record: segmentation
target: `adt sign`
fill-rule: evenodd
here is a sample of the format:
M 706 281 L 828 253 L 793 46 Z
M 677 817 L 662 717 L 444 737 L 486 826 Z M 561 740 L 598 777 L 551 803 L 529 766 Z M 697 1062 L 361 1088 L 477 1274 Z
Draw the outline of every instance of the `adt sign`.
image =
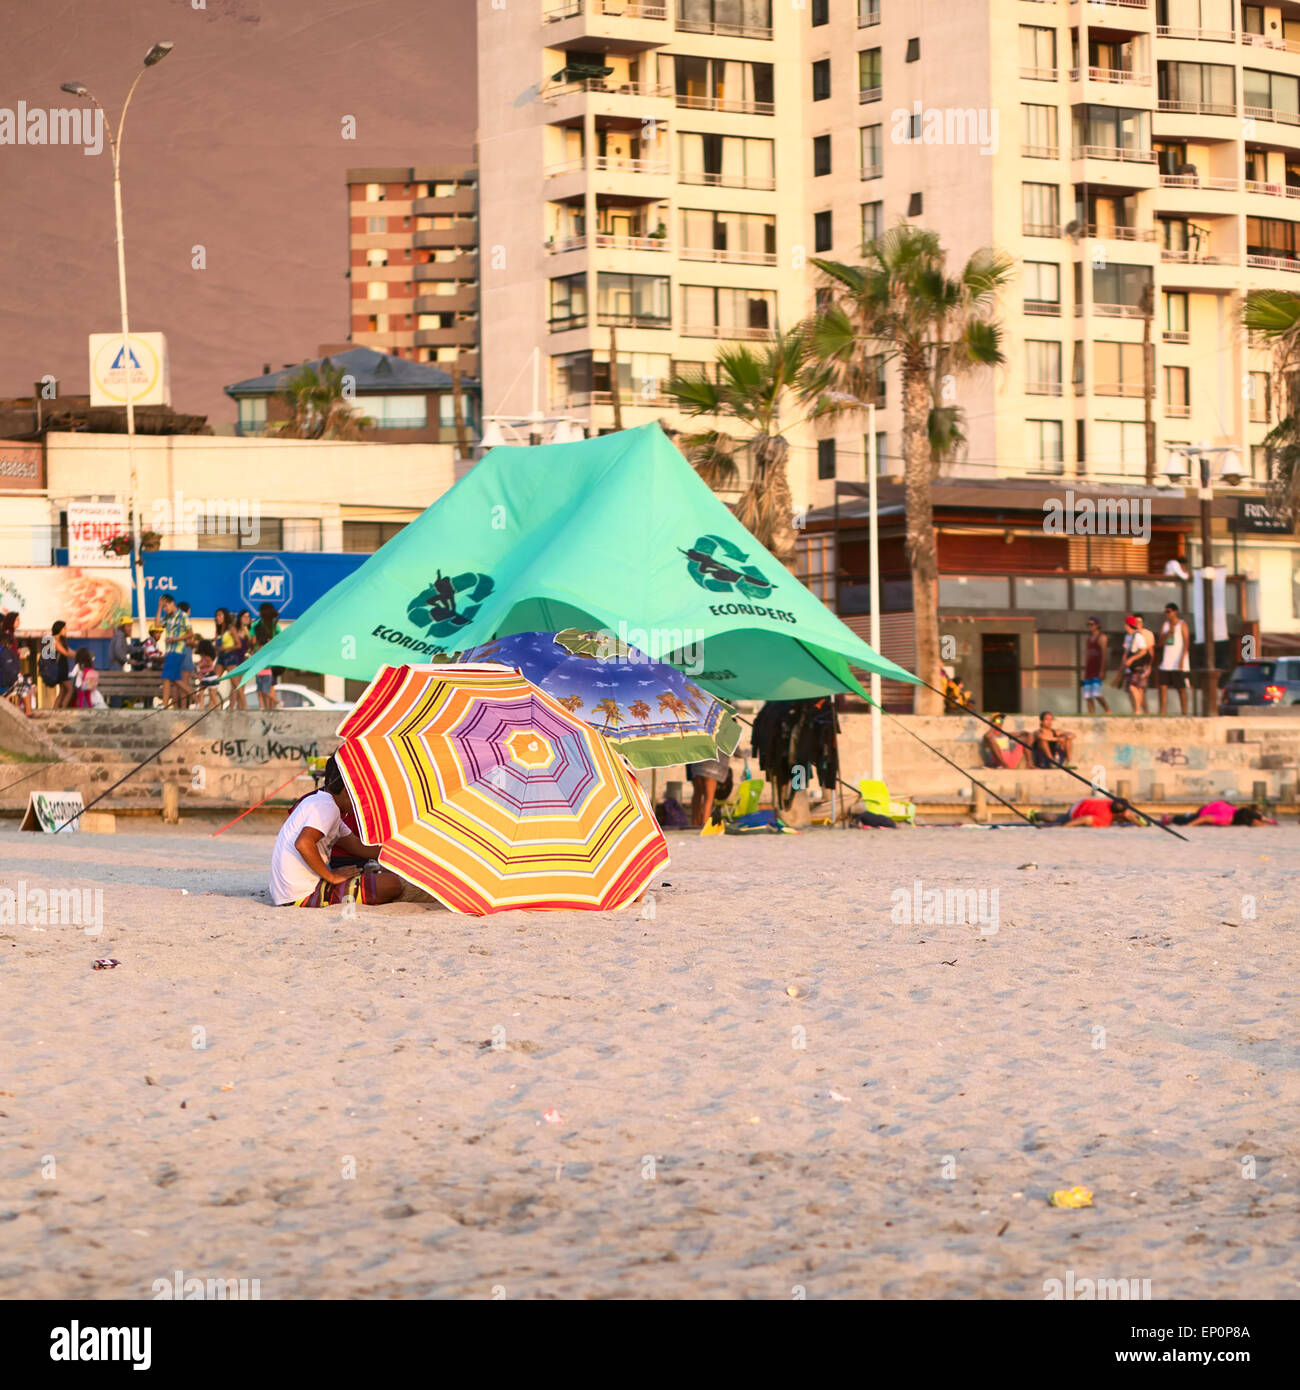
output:
M 286 565 L 275 556 L 258 556 L 248 563 L 241 573 L 240 588 L 242 603 L 255 614 L 261 603 L 270 602 L 282 615 L 291 604 L 293 591 L 291 572 Z

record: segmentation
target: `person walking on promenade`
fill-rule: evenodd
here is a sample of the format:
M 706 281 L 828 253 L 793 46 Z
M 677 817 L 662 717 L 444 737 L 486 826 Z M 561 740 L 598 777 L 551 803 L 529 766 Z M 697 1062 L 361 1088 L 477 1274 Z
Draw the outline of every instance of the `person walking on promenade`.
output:
M 1159 635 L 1160 664 L 1158 673 L 1159 713 L 1165 716 L 1167 696 L 1169 689 L 1178 689 L 1183 716 L 1189 714 L 1189 693 L 1190 645 L 1188 628 L 1175 603 L 1167 603 L 1164 610 L 1164 618 Z
M 1103 688 L 1108 652 L 1108 636 L 1102 629 L 1097 617 L 1090 617 L 1087 621 L 1087 635 L 1082 693 L 1086 714 L 1096 714 L 1098 706 L 1101 712 L 1108 715 L 1110 711 L 1103 693 Z

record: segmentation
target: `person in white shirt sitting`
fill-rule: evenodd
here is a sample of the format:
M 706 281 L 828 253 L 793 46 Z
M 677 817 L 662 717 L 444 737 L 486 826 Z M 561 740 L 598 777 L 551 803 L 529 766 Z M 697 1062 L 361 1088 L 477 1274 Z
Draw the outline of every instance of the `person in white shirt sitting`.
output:
M 356 835 L 343 833 L 341 812 L 350 807 L 350 797 L 335 760 L 331 757 L 326 765 L 322 788 L 300 799 L 289 812 L 277 836 L 271 857 L 270 888 L 274 904 L 313 908 L 352 902 L 369 905 L 393 902 L 402 894 L 403 880 L 386 869 L 364 869 L 364 862 L 377 856 L 378 848 L 364 845 Z M 330 855 L 336 847 L 363 862 L 337 869 L 330 868 Z

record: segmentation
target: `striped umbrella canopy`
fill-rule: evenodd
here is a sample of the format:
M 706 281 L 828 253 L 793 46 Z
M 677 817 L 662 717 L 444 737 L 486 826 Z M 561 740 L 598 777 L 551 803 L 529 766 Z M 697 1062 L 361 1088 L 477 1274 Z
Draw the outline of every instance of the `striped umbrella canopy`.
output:
M 516 671 L 494 665 L 440 665 L 384 667 L 337 730 L 344 741 L 335 756 L 355 805 L 361 840 L 380 847 L 379 862 L 437 897 L 454 911 L 476 915 L 519 909 L 613 910 L 634 901 L 669 859 L 667 845 L 644 792 L 612 744 Z
M 567 629 L 558 633 L 524 632 L 499 638 L 463 653 L 459 660 L 472 663 L 495 662 L 514 667 L 613 743 L 635 768 L 664 767 L 712 759 L 732 753 L 739 740 L 740 726 L 729 706 L 701 689 L 682 672 L 617 639 L 612 633 Z

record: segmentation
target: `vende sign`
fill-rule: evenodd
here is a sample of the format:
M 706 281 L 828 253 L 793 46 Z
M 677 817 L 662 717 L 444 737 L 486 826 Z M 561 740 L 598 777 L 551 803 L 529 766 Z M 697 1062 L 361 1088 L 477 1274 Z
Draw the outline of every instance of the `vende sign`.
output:
M 22 443 L 0 440 L 0 492 L 17 489 L 40 491 L 45 486 L 43 450 L 39 444 Z
M 125 507 L 121 503 L 71 502 L 67 506 L 68 566 L 120 567 L 129 565 L 130 555 L 116 556 L 104 555 L 103 546 L 106 541 L 127 531 Z

